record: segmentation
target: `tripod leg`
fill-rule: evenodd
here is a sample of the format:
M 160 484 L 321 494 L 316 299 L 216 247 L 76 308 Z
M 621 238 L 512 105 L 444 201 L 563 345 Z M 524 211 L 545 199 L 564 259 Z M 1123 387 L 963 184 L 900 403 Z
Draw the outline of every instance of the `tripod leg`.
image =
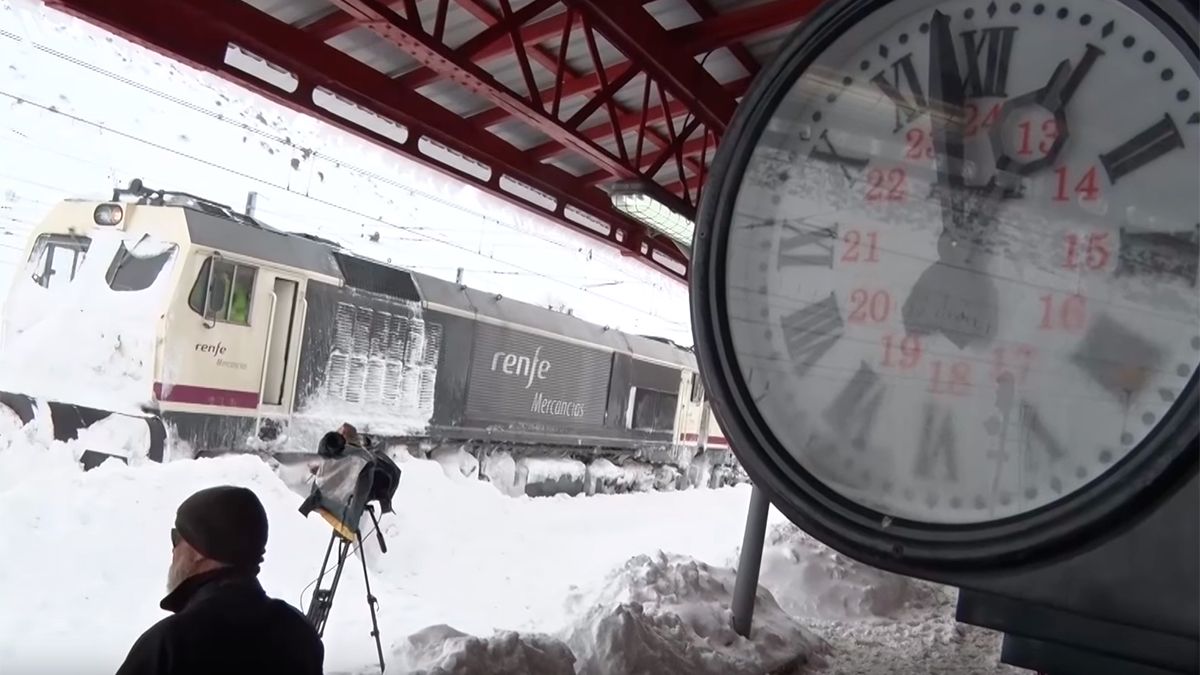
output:
M 370 589 L 368 572 L 364 552 L 360 546 L 359 556 L 362 563 L 368 603 L 371 612 L 373 628 L 372 635 L 376 641 L 381 675 L 385 670 L 385 664 L 382 650 L 380 634 L 377 621 L 376 612 L 377 599 L 373 595 Z
M 331 537 L 324 557 L 319 570 L 316 586 L 311 597 L 307 614 L 307 618 L 317 631 L 318 636 L 322 636 L 324 624 L 328 613 L 328 606 L 331 600 L 327 591 L 321 588 L 329 558 L 336 538 L 336 532 Z
M 335 531 L 331 538 L 329 549 L 332 549 L 334 539 L 339 539 L 337 563 L 330 588 L 322 590 L 319 586 L 324 574 L 330 551 L 328 549 L 318 577 L 318 587 L 314 591 L 308 614 L 308 618 L 314 627 L 319 637 L 323 636 L 323 632 L 332 604 L 344 565 L 352 542 L 339 537 Z

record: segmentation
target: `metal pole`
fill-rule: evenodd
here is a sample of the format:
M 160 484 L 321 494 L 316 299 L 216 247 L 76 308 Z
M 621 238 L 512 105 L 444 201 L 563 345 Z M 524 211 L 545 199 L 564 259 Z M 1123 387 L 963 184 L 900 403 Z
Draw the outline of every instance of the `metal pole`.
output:
M 462 267 L 458 267 L 456 274 L 456 283 L 461 285 L 463 281 L 463 276 L 464 270 Z
M 752 490 L 735 584 L 732 605 L 732 626 L 736 633 L 743 637 L 749 638 L 751 629 L 762 556 L 765 539 L 767 521 L 770 503 L 766 495 L 755 485 Z
M 254 213 L 256 209 L 258 192 L 250 191 L 247 196 L 245 211 L 245 215 L 252 217 L 254 217 Z

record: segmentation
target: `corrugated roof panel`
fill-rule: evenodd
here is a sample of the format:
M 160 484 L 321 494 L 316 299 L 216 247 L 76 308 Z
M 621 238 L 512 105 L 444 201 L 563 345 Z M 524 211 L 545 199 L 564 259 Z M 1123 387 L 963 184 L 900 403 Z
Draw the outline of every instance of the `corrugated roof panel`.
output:
M 591 161 L 574 153 L 564 153 L 550 158 L 544 162 L 561 169 L 575 176 L 581 176 L 593 172 L 598 169 Z
M 648 13 L 656 19 L 665 29 L 669 30 L 699 21 L 701 17 L 691 5 L 685 0 L 656 0 L 644 6 Z
M 530 98 L 530 94 L 520 62 L 515 53 L 510 53 L 503 56 L 487 61 L 481 67 L 495 78 L 495 80 L 513 92 L 525 98 Z M 527 48 L 528 63 L 538 91 L 551 87 L 554 83 L 555 74 L 535 59 Z
M 242 0 L 247 4 L 266 13 L 279 20 L 289 24 L 305 24 L 333 10 L 333 6 L 326 0 Z
M 385 40 L 369 29 L 360 26 L 328 40 L 328 44 L 358 60 L 378 71 L 390 75 L 398 71 L 412 67 L 415 63 L 414 59 L 392 42 Z
M 595 67 L 586 35 L 578 21 L 569 36 L 567 52 L 567 64 L 577 72 L 588 73 L 594 72 Z M 606 39 L 601 32 L 593 29 L 592 33 L 595 39 L 596 48 L 603 66 L 607 68 L 629 60 Z M 546 43 L 557 58 L 562 40 L 558 37 L 553 37 Z
M 718 82 L 723 84 L 743 78 L 750 74 L 746 68 L 727 47 L 722 47 L 707 53 L 696 56 L 696 61 L 703 64 L 704 69 Z
M 551 140 L 549 136 L 542 132 L 532 128 L 520 120 L 510 118 L 488 129 L 492 133 L 521 150 L 526 150 Z
M 486 29 L 486 25 L 455 2 L 451 0 L 448 7 L 442 39 L 442 43 L 452 48 L 457 48 Z M 417 4 L 423 30 L 430 34 L 434 32 L 436 26 L 437 8 L 439 3 L 426 0 Z
M 560 101 L 558 118 L 565 123 L 591 99 L 591 94 L 580 94 L 575 96 L 565 97 Z M 548 107 L 553 106 L 552 100 Z
M 461 85 L 448 80 L 437 80 L 418 89 L 420 94 L 461 116 L 469 116 L 491 108 L 492 104 L 481 96 L 473 93 Z

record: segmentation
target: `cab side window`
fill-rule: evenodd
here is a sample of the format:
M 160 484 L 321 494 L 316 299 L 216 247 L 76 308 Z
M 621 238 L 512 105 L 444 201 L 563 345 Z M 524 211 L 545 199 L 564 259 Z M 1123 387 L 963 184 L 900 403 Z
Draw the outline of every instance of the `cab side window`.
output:
M 37 238 L 30 255 L 30 273 L 34 282 L 45 288 L 56 288 L 70 283 L 82 264 L 91 242 L 90 238 L 76 236 L 44 234 Z
M 218 322 L 248 326 L 254 287 L 257 271 L 254 267 L 217 258 L 208 257 L 202 265 L 189 295 L 189 307 L 203 317 L 212 319 Z M 207 300 L 207 316 L 204 315 Z
M 669 431 L 673 428 L 678 400 L 677 394 L 638 387 L 634 387 L 634 398 L 629 425 L 631 429 L 642 431 Z

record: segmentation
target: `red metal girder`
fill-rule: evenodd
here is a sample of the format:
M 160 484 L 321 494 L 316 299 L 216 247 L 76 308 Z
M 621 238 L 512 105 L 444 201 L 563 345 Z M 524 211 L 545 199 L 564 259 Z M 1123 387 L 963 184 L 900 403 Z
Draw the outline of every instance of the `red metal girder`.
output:
M 490 28 L 503 22 L 510 32 L 520 33 L 519 21 L 516 17 L 515 12 L 506 18 L 499 15 L 482 2 L 478 0 L 454 0 L 462 7 Z M 534 44 L 530 45 L 523 42 L 524 36 L 521 36 L 521 47 L 513 46 L 512 51 L 527 47 L 529 56 L 551 72 L 563 72 L 565 82 L 572 82 L 579 76 L 568 66 L 564 65 L 560 68 L 556 58 L 543 48 Z
M 312 36 L 281 22 L 239 0 L 46 0 L 46 4 L 101 26 L 146 47 L 231 80 L 270 99 L 399 152 L 424 165 L 462 180 L 524 209 L 547 216 L 575 230 L 618 247 L 677 280 L 687 282 L 687 258 L 676 245 L 614 208 L 604 192 L 587 186 L 565 171 L 531 160 L 500 139 L 412 91 L 397 87 L 394 80 Z M 402 143 L 366 129 L 316 104 L 313 97 L 317 86 L 406 126 L 409 134 Z M 234 44 L 291 72 L 299 81 L 294 91 L 286 92 L 225 63 L 228 44 Z M 491 168 L 491 177 L 485 180 L 426 156 L 418 146 L 423 137 L 461 154 L 481 160 Z M 500 176 L 509 175 L 547 194 L 557 202 L 553 211 L 545 210 L 500 189 Z M 606 236 L 565 216 L 568 205 L 610 226 Z
M 623 61 L 620 65 L 605 69 L 603 79 L 617 83 L 616 91 L 636 75 L 636 69 L 630 61 Z M 504 108 L 493 108 L 470 116 L 468 120 L 486 129 L 510 117 Z M 595 82 L 598 89 L 601 76 L 594 74 L 578 78 L 574 84 L 562 86 L 562 97 L 579 94 L 583 86 Z M 567 152 L 568 148 L 555 141 L 549 141 L 534 148 L 535 157 L 542 159 Z M 639 127 L 629 125 L 628 120 L 640 113 L 627 110 L 623 106 L 617 105 L 618 114 L 616 120 L 623 133 Z M 597 107 L 605 103 L 610 95 L 600 91 L 586 106 L 576 113 L 575 118 L 585 112 L 589 115 Z M 605 127 L 607 133 L 586 136 L 591 140 L 614 137 L 612 120 L 588 128 L 597 129 L 601 126 Z M 667 139 L 654 129 L 647 128 L 644 134 L 660 147 L 666 147 L 669 143 Z M 544 104 L 553 102 L 556 92 L 554 86 L 541 90 L 540 97 Z M 700 168 L 689 156 L 688 163 L 695 171 Z M 682 111 L 682 103 L 674 105 L 673 111 Z M 651 123 L 661 120 L 663 116 L 660 114 L 650 120 Z M 567 121 L 568 126 L 577 127 L 572 121 Z M 604 172 L 606 178 L 613 175 L 608 172 Z
M 669 33 L 674 44 L 683 44 L 690 55 L 722 47 L 801 20 L 811 12 L 823 0 L 773 0 L 762 4 L 737 10 L 695 23 L 673 29 Z
M 663 121 L 667 116 L 674 117 L 687 114 L 689 110 L 684 102 L 676 100 L 670 103 L 666 112 L 659 106 L 652 106 L 645 118 L 645 124 L 653 124 Z M 537 160 L 544 160 L 557 155 L 565 150 L 561 145 L 552 141 L 531 148 L 526 153 Z M 578 133 L 591 140 L 600 140 L 612 136 L 612 126 L 607 122 L 602 122 L 582 130 Z M 639 110 L 618 117 L 620 127 L 625 132 L 639 128 L 643 122 L 642 114 Z M 741 95 L 747 89 L 752 78 L 747 77 L 721 85 L 733 97 Z
M 454 82 L 502 107 L 513 116 L 588 159 L 615 176 L 623 178 L 642 177 L 640 173 L 603 147 L 582 136 L 559 120 L 548 115 L 537 92 L 530 92 L 531 102 L 496 81 L 494 77 L 475 64 L 461 61 L 455 52 L 432 38 L 378 0 L 332 0 L 342 9 L 354 15 L 364 17 L 363 25 L 382 37 L 391 41 L 428 67 Z M 674 203 L 676 198 L 663 192 L 654 196 L 677 208 L 688 210 L 688 205 Z
M 704 134 L 699 137 L 685 142 L 680 146 L 678 150 L 685 159 L 692 158 L 702 154 L 707 150 L 710 154 L 713 151 L 711 135 Z M 652 165 L 653 158 L 643 157 L 641 162 L 639 168 L 644 171 Z M 698 170 L 699 163 L 693 163 L 692 169 Z
M 732 117 L 737 104 L 713 77 L 688 55 L 672 48 L 666 30 L 643 8 L 638 0 L 564 0 L 568 5 L 576 7 L 586 14 L 608 41 L 646 72 L 675 98 L 686 102 L 689 109 L 701 122 L 721 136 Z
M 455 50 L 465 59 L 480 64 L 512 52 L 511 44 L 505 39 L 508 33 L 507 26 L 496 25 L 486 29 L 470 39 Z M 524 45 L 532 45 L 547 39 L 553 35 L 561 33 L 567 19 L 566 12 L 533 24 L 522 26 L 519 31 Z M 439 74 L 430 68 L 420 67 L 401 76 L 398 80 L 405 87 L 416 89 L 439 78 Z M 536 0 L 514 12 L 511 21 L 520 25 L 545 11 L 559 0 Z
M 693 192 L 701 188 L 700 175 L 695 174 L 686 178 L 686 181 L 676 181 L 665 186 L 666 189 L 674 194 L 682 196 L 685 183 L 689 190 Z
M 702 154 L 706 149 L 710 152 L 712 151 L 711 144 L 711 140 L 706 136 L 688 141 L 682 145 L 681 152 L 684 157 L 693 157 Z
M 760 65 L 756 58 L 744 45 L 739 44 L 730 46 L 730 51 L 742 64 L 746 69 L 749 76 L 752 77 L 759 71 Z M 718 15 L 715 9 L 709 4 L 708 0 L 688 0 L 689 5 L 696 11 L 702 20 L 714 18 Z
M 309 24 L 305 27 L 306 31 L 324 41 L 334 38 L 356 27 L 359 23 L 359 18 L 346 13 L 338 9 Z M 400 6 L 401 2 L 398 0 L 390 4 L 394 6 Z
M 597 90 L 600 86 L 600 77 L 596 72 L 587 75 L 579 76 L 573 81 L 563 84 L 561 96 L 563 100 L 576 95 L 587 93 Z M 470 120 L 486 128 L 499 123 L 510 117 L 508 111 L 502 108 L 496 107 L 475 114 L 469 117 Z M 609 67 L 604 70 L 604 76 L 606 80 L 612 80 L 618 78 L 630 68 L 632 64 L 627 60 L 615 66 Z M 555 87 L 551 86 L 541 90 L 539 97 L 545 104 L 553 101 L 555 94 Z

